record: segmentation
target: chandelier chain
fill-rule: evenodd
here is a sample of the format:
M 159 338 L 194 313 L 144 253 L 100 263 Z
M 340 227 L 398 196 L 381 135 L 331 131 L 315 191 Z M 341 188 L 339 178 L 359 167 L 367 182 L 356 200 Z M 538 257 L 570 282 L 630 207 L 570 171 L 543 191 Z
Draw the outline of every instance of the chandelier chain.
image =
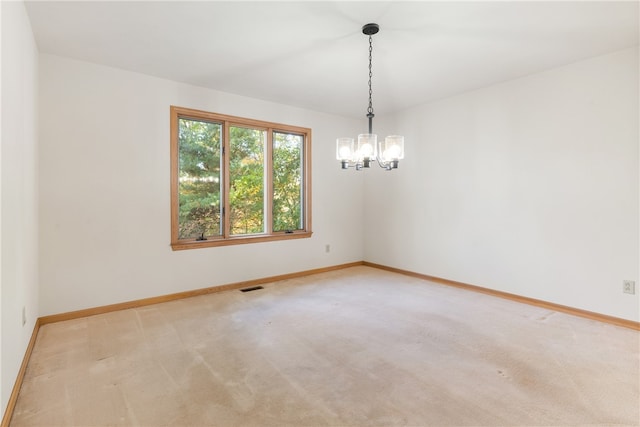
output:
M 369 89 L 369 103 L 367 111 L 368 114 L 373 114 L 372 97 L 372 37 L 373 36 L 369 35 L 369 79 L 368 83 Z

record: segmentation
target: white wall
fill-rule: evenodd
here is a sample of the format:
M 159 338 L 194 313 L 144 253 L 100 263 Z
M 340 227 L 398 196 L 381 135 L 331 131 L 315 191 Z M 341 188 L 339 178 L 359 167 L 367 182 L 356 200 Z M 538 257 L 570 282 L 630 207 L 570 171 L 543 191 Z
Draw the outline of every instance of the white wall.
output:
M 210 90 L 88 63 L 42 54 L 40 58 L 40 287 L 41 316 L 131 300 L 363 260 L 362 207 L 363 179 L 360 175 L 342 173 L 335 157 L 335 137 L 342 134 L 356 134 L 359 125 L 357 121 Z M 312 172 L 313 238 L 173 252 L 170 247 L 169 105 L 174 105 L 312 128 Z M 331 253 L 325 253 L 325 244 L 331 244 Z
M 0 3 L 1 11 L 1 51 L 2 63 L 0 177 L 1 212 L 0 231 L 1 250 L 0 255 L 1 336 L 1 407 L 4 412 L 39 312 L 38 307 L 38 251 L 37 126 L 38 54 L 24 6 L 22 2 L 4 2 Z M 25 306 L 27 323 L 22 326 L 22 310 Z
M 405 135 L 407 157 L 397 172 L 377 171 L 365 180 L 367 231 L 365 239 L 365 259 L 369 261 L 632 320 L 639 321 L 639 295 L 622 294 L 622 279 L 634 280 L 639 287 L 639 200 L 638 49 L 632 48 L 410 109 L 383 123 L 380 134 L 395 132 Z

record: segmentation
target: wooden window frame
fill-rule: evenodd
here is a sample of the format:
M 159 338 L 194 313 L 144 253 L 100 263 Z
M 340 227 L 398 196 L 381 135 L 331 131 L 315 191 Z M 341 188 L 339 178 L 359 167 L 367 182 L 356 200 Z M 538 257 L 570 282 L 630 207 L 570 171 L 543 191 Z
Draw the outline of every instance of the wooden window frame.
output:
M 173 250 L 180 250 L 253 243 L 304 238 L 308 238 L 312 235 L 311 220 L 311 129 L 302 127 L 269 122 L 209 112 L 181 107 L 171 106 L 170 111 L 171 214 L 171 246 Z M 265 161 L 266 189 L 265 193 L 267 198 L 265 218 L 266 222 L 264 233 L 247 235 L 231 235 L 229 218 L 231 209 L 226 209 L 222 217 L 223 231 L 221 236 L 207 237 L 208 240 L 198 241 L 194 238 L 186 239 L 179 239 L 179 188 L 178 184 L 179 172 L 179 149 L 178 132 L 179 122 L 181 118 L 221 123 L 223 128 L 223 148 L 222 161 L 223 185 L 221 191 L 224 208 L 229 206 L 229 187 L 230 183 L 229 160 L 229 130 L 231 126 L 247 127 L 267 131 Z M 303 169 L 302 173 L 303 209 L 303 230 L 272 232 L 273 200 L 273 161 L 272 157 L 273 143 L 273 132 L 290 133 L 303 136 Z

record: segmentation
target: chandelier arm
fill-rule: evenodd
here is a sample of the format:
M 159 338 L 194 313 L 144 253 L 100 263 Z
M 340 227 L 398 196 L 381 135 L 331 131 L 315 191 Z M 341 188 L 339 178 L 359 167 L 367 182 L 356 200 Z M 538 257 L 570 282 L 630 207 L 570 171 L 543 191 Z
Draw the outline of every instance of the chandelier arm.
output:
M 376 154 L 376 160 L 379 166 L 384 169 L 386 170 L 390 170 L 391 161 L 386 161 L 380 158 L 379 154 L 380 153 Z

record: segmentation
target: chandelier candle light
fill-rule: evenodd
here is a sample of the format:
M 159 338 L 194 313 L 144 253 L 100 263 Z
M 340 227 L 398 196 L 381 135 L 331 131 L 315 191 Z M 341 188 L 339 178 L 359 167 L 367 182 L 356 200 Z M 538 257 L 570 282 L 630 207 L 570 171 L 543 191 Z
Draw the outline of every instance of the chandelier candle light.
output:
M 382 141 L 377 142 L 377 135 L 373 134 L 372 123 L 374 115 L 372 103 L 372 35 L 376 34 L 379 30 L 379 26 L 374 23 L 370 23 L 363 26 L 362 33 L 369 36 L 369 102 L 367 110 L 368 126 L 368 133 L 358 135 L 357 147 L 355 143 L 354 138 L 344 137 L 337 138 L 337 144 L 336 153 L 337 159 L 341 161 L 342 169 L 347 169 L 354 166 L 357 171 L 363 168 L 369 168 L 372 160 L 376 160 L 380 166 L 386 170 L 398 169 L 399 160 L 404 158 L 404 137 L 397 135 L 388 136 Z

